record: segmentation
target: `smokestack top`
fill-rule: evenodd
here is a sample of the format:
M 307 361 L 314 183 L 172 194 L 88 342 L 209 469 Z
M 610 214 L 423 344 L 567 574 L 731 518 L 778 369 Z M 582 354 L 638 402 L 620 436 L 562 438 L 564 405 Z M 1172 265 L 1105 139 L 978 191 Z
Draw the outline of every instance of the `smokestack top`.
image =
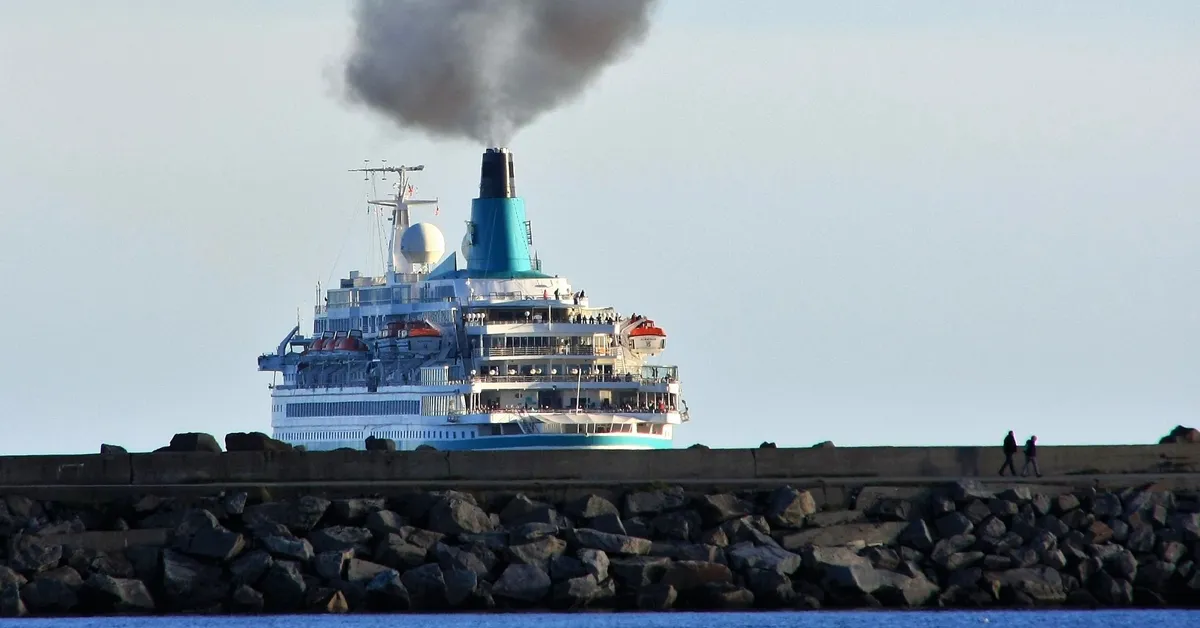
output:
M 482 156 L 480 186 L 480 198 L 512 198 L 516 196 L 513 156 L 506 148 L 495 147 L 486 149 Z

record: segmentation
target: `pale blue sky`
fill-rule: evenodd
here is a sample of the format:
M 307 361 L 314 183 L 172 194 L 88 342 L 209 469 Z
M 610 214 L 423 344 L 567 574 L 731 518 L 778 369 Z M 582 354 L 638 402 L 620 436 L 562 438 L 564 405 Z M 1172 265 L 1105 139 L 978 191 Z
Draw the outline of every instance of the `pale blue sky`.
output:
M 829 2 L 667 0 L 644 47 L 605 73 L 583 98 L 541 119 L 514 140 L 519 182 L 544 264 L 599 300 L 656 318 L 671 336 L 662 362 L 680 364 L 694 421 L 679 432 L 677 445 L 838 444 L 974 444 L 995 442 L 1010 428 L 1048 444 L 1149 442 L 1179 423 L 1200 423 L 1200 181 L 1200 4 L 1193 2 Z M 316 284 L 354 269 L 370 271 L 362 182 L 344 171 L 369 158 L 428 165 L 419 188 L 444 200 L 437 222 L 456 243 L 477 184 L 479 145 L 414 137 L 340 101 L 336 75 L 350 29 L 348 4 L 323 0 L 238 2 L 7 0 L 0 3 L 0 269 L 5 289 L 0 387 L 1 453 L 85 452 L 109 441 L 145 451 L 180 431 L 269 431 L 268 375 L 255 372 L 255 357 L 274 347 L 302 309 L 307 326 Z

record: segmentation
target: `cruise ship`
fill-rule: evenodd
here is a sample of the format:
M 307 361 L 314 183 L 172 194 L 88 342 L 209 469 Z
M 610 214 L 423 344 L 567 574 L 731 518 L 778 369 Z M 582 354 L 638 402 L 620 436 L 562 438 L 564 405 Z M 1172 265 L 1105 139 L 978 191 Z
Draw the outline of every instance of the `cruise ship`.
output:
M 294 326 L 273 352 L 258 357 L 259 370 L 273 372 L 271 420 L 274 438 L 314 451 L 366 447 L 368 439 L 391 439 L 397 450 L 604 449 L 670 449 L 676 428 L 689 420 L 677 367 L 651 363 L 666 349 L 666 332 L 649 317 L 592 303 L 592 297 L 560 276 L 545 272 L 533 248 L 532 231 L 523 200 L 516 195 L 513 154 L 505 148 L 490 148 L 483 152 L 479 196 L 473 200 L 460 251 L 446 252 L 444 234 L 430 222 L 409 223 L 413 212 L 429 210 L 436 201 L 415 199 L 412 180 L 425 166 L 389 166 L 354 169 L 365 177 L 395 177 L 395 196 L 369 203 L 388 214 L 386 269 L 381 277 L 351 272 L 327 291 L 315 309 L 311 335 Z

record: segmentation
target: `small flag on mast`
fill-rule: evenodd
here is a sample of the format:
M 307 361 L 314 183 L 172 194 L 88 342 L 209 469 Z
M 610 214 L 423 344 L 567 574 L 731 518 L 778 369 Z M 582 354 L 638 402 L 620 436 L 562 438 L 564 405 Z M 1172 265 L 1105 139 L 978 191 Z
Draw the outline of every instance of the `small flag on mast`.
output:
M 440 205 L 435 205 L 435 215 L 438 215 L 440 212 Z

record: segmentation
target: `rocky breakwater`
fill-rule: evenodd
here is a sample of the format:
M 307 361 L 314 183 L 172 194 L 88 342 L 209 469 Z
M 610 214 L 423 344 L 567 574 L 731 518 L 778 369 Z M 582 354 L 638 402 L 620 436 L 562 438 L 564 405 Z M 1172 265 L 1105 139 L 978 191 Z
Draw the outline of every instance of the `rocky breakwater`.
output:
M 866 488 L 850 503 L 821 506 L 808 491 L 791 489 L 692 495 L 677 487 L 605 495 L 585 494 L 550 503 L 525 495 L 475 495 L 453 491 L 333 500 L 311 495 L 287 503 L 235 493 L 184 502 L 147 496 L 128 503 L 87 506 L 33 501 L 14 495 L 0 501 L 4 566 L 0 568 L 0 616 L 135 613 L 386 612 L 509 609 L 672 609 L 924 607 L 1190 605 L 1200 600 L 1200 496 L 1142 488 L 1113 493 L 1088 491 L 1042 495 L 1020 487 L 997 494 L 979 484 L 961 483 L 947 487 L 901 492 Z

